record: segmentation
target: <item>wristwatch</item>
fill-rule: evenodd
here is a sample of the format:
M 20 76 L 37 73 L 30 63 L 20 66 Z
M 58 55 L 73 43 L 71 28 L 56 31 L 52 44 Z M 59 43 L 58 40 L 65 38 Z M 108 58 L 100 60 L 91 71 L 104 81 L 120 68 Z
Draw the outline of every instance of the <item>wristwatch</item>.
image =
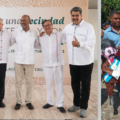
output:
M 77 47 L 79 48 L 80 46 L 80 42 Z

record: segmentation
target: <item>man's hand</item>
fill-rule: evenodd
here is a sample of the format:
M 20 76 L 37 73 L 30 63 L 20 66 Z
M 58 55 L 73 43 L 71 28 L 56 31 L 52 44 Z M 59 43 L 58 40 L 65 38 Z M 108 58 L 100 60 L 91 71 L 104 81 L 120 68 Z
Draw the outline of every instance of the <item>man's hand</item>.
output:
M 74 47 L 78 47 L 79 42 L 78 41 L 76 38 L 77 37 L 73 37 L 75 38 L 75 41 L 72 41 L 73 48 Z
M 39 36 L 42 37 L 45 32 L 41 32 Z

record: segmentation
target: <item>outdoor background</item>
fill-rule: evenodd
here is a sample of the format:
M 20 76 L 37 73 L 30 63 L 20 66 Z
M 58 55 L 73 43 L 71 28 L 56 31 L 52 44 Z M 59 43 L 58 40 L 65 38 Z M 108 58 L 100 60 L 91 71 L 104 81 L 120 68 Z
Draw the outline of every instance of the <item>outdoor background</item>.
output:
M 120 98 L 117 96 L 119 96 L 118 93 L 118 89 L 117 91 L 116 87 L 114 87 L 114 91 L 115 103 L 114 107 L 117 108 L 118 108 L 118 112 L 119 114 L 117 115 L 113 115 L 113 106 L 110 106 L 110 102 L 106 88 L 105 84 L 104 83 L 102 79 L 101 84 L 101 88 L 102 86 L 101 91 L 101 104 L 102 108 L 101 110 L 102 120 L 118 120 L 120 119 L 120 106 L 119 108 L 120 104 Z M 120 12 L 120 0 L 101 0 L 101 25 L 107 21 L 109 21 L 110 12 L 113 10 L 116 10 Z

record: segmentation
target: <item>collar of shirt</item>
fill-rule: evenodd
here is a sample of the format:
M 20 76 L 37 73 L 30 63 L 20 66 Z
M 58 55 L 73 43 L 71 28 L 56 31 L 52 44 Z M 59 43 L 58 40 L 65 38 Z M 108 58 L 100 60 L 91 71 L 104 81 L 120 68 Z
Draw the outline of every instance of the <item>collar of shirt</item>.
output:
M 49 35 L 57 33 L 55 31 L 51 31 L 53 32 Z M 48 36 L 46 32 L 45 32 L 44 36 Z
M 24 31 L 22 27 L 20 27 L 20 31 Z M 32 32 L 31 31 L 31 29 L 30 26 L 28 31 Z
M 84 22 L 84 19 L 81 19 L 81 22 L 77 25 L 81 26 Z M 74 25 L 72 21 L 71 25 Z
M 115 32 L 116 34 L 116 31 L 112 30 L 111 24 L 108 28 L 108 32 Z M 120 27 L 119 29 L 119 35 L 120 33 Z M 118 33 L 117 32 L 117 34 L 118 34 Z

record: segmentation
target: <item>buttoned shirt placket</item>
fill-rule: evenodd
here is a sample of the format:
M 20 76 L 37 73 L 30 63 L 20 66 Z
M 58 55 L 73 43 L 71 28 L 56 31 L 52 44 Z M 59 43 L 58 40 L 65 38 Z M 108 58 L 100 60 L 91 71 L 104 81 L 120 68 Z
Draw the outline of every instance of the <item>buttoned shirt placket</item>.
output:
M 57 33 L 55 33 L 56 39 L 56 55 L 57 63 L 59 61 L 58 56 L 58 37 Z
M 74 47 L 72 45 L 72 62 L 74 65 Z M 74 40 L 76 29 L 77 26 L 75 26 L 74 31 L 73 40 Z
M 3 43 L 2 37 L 3 31 L 1 31 L 0 34 L 0 61 L 2 61 L 2 41 Z
M 51 35 L 49 36 L 48 34 L 47 36 L 49 39 L 49 53 L 50 61 L 50 65 L 52 64 L 52 60 L 51 53 L 52 55 L 51 51 L 52 53 L 51 48 Z
M 28 31 L 23 33 L 25 33 L 25 35 L 26 47 L 26 64 L 28 62 L 28 58 L 27 47 L 27 41 L 28 43 L 27 39 L 27 35 Z

